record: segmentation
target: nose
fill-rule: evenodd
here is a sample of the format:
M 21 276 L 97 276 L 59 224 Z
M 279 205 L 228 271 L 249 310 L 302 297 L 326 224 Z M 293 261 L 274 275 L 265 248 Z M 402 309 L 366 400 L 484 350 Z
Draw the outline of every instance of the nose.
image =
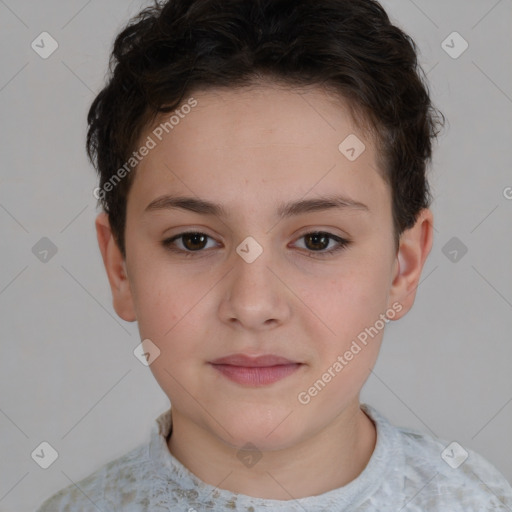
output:
M 290 301 L 290 293 L 287 288 L 278 277 L 279 273 L 276 263 L 272 261 L 270 250 L 265 249 L 256 259 L 252 261 L 236 254 L 233 260 L 233 267 L 224 280 L 222 298 L 219 308 L 219 315 L 222 321 L 231 325 L 254 331 L 274 328 L 285 323 L 291 316 Z

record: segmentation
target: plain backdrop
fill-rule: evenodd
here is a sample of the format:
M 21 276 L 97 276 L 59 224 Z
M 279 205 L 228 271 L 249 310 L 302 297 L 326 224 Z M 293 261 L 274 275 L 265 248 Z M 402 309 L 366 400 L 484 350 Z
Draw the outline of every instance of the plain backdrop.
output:
M 168 407 L 168 401 L 148 369 L 135 358 L 132 351 L 140 342 L 136 325 L 124 322 L 115 315 L 94 232 L 96 175 L 85 156 L 86 111 L 103 84 L 113 38 L 132 15 L 148 4 L 140 1 L 100 0 L 0 0 L 0 114 L 2 126 L 0 159 L 0 311 L 2 335 L 0 365 L 0 511 L 28 512 L 35 509 L 45 498 L 147 440 L 154 419 Z M 430 178 L 434 196 L 435 238 L 412 311 L 400 321 L 388 324 L 380 358 L 362 393 L 362 400 L 376 407 L 395 424 L 412 427 L 478 451 L 512 481 L 512 269 L 512 125 L 511 0 L 400 0 L 383 2 L 393 20 L 414 38 L 420 49 L 420 61 L 428 76 L 434 102 L 449 120 L 436 148 Z M 30 455 L 45 440 L 58 451 L 58 459 L 47 469 L 42 469 Z M 47 31 L 59 46 L 51 56 L 43 60 L 30 44 Z M 46 262 L 38 259 L 38 243 L 49 249 Z M 454 59 L 467 41 L 468 48 Z

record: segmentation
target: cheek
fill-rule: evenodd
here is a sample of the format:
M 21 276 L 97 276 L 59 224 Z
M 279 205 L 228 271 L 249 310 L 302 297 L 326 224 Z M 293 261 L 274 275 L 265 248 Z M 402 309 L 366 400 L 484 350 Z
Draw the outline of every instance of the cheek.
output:
M 326 335 L 329 331 L 339 339 L 347 339 L 377 320 L 380 314 L 385 312 L 389 290 L 389 272 L 385 263 L 366 258 L 352 264 L 348 263 L 336 275 L 331 277 L 320 286 L 321 280 L 312 280 L 305 285 L 303 292 L 307 298 L 304 302 L 312 305 L 319 318 L 324 321 Z
M 323 397 L 318 404 L 337 399 L 341 390 L 349 396 L 358 391 L 368 377 L 377 359 L 386 323 L 380 316 L 386 313 L 389 277 L 386 273 L 385 263 L 372 258 L 360 258 L 358 262 L 351 265 L 347 264 L 345 269 L 325 283 L 323 292 L 318 291 L 310 296 L 307 303 L 314 304 L 315 311 L 322 322 L 315 319 L 309 324 L 308 338 L 314 341 L 314 378 L 322 381 L 319 385 L 326 381 L 333 382 L 328 385 L 329 391 L 322 393 Z M 313 381 L 307 385 L 314 385 Z
M 180 383 L 193 383 L 195 373 L 202 363 L 202 353 L 197 334 L 198 316 L 202 313 L 198 301 L 202 294 L 185 279 L 174 275 L 167 269 L 160 270 L 156 264 L 152 269 L 140 276 L 136 288 L 135 298 L 138 326 L 141 339 L 149 339 L 158 347 L 159 355 L 150 365 L 150 369 L 160 386 L 168 396 L 173 396 L 177 406 L 183 391 Z M 193 386 L 187 385 L 187 389 L 193 390 Z
M 383 277 L 383 268 L 378 265 L 372 265 L 368 264 L 359 266 L 330 279 L 323 293 L 312 294 L 309 299 L 312 304 L 316 304 L 316 311 L 322 322 L 315 320 L 309 324 L 308 338 L 314 341 L 314 355 L 311 375 L 301 390 L 302 394 L 296 398 L 302 404 L 311 402 L 313 409 L 320 412 L 336 403 L 335 409 L 340 410 L 358 393 L 369 376 L 377 359 L 386 324 L 382 317 L 386 312 L 388 289 L 386 288 L 387 276 Z
M 160 349 L 160 357 L 151 366 L 153 373 L 162 373 L 162 365 L 173 374 L 180 375 L 202 364 L 205 355 L 205 342 L 209 333 L 208 322 L 216 321 L 212 316 L 212 302 L 214 295 L 212 288 L 215 283 L 214 276 L 205 274 L 195 277 L 191 265 L 188 271 L 185 264 L 179 268 L 170 264 L 165 257 L 155 255 L 152 259 L 146 258 L 152 264 L 145 267 L 140 266 L 133 272 L 133 294 L 139 330 L 141 339 L 149 339 Z M 163 379 L 168 379 L 168 375 L 162 374 Z
M 130 283 L 141 337 L 153 339 L 157 345 L 170 336 L 181 319 L 185 319 L 186 313 L 192 306 L 194 295 L 193 283 L 185 277 L 182 269 L 178 272 L 174 271 L 161 255 L 144 253 L 141 249 L 135 248 L 132 253 L 133 263 L 130 269 Z
M 139 295 L 136 307 L 138 323 L 141 336 L 151 339 L 162 348 L 167 347 L 178 334 L 190 327 L 190 319 L 193 315 L 194 299 L 195 297 L 191 290 L 187 290 L 186 287 L 174 287 L 172 283 L 168 283 L 168 287 L 162 288 L 166 283 L 160 279 L 157 284 Z

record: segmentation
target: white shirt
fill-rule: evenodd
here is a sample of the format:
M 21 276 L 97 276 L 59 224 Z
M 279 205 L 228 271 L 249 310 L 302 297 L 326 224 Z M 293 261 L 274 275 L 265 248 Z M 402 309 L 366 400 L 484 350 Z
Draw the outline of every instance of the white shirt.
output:
M 79 490 L 72 484 L 46 500 L 36 512 L 108 512 L 177 511 L 190 512 L 213 511 L 246 511 L 349 512 L 419 512 L 432 511 L 459 512 L 512 511 L 512 488 L 505 478 L 488 462 L 475 452 L 411 429 L 395 427 L 374 408 L 366 404 L 360 406 L 376 424 L 377 437 L 375 449 L 366 467 L 357 478 L 344 486 L 319 495 L 293 500 L 274 500 L 257 498 L 220 489 L 205 483 L 193 474 L 169 452 L 166 440 L 171 429 L 171 408 L 157 418 L 148 442 L 140 445 L 123 456 L 106 464 L 78 483 Z

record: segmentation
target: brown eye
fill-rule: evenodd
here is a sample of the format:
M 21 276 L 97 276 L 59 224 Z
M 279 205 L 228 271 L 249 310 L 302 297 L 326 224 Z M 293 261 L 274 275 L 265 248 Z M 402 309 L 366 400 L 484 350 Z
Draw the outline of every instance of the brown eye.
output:
M 305 242 L 306 247 L 315 251 L 320 250 L 318 251 L 324 250 L 328 247 L 331 239 L 329 235 L 320 232 L 318 233 L 311 233 L 304 236 Z
M 181 235 L 182 241 L 186 249 L 193 251 L 203 249 L 205 245 L 206 241 L 208 237 L 206 235 L 199 233 L 186 233 L 188 234 Z
M 308 256 L 328 256 L 336 252 L 345 248 L 352 242 L 327 232 L 317 231 L 319 232 L 314 232 L 308 233 L 299 238 L 304 241 L 304 248 L 309 252 Z M 331 247 L 331 242 L 335 243 Z
M 194 252 L 201 253 L 205 249 L 209 240 L 214 241 L 211 237 L 203 233 L 197 232 L 185 232 L 176 235 L 171 238 L 165 240 L 161 243 L 165 248 L 173 252 L 179 253 L 185 256 L 191 256 Z

